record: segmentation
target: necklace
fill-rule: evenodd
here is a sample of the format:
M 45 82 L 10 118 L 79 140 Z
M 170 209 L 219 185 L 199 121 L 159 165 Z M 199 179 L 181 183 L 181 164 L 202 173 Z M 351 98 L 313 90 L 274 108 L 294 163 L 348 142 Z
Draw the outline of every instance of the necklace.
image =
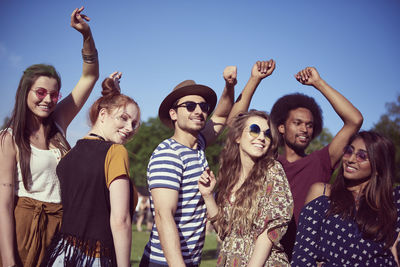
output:
M 96 137 L 103 141 L 106 141 L 103 137 L 93 133 L 89 133 L 89 137 L 90 136 Z

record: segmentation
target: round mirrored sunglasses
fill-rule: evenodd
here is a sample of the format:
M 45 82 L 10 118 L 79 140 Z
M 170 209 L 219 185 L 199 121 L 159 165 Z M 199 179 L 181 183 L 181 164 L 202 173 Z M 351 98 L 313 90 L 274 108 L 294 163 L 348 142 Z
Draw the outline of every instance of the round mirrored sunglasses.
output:
M 260 127 L 256 124 L 251 124 L 249 127 L 249 133 L 252 137 L 256 138 L 260 135 L 261 131 Z M 263 131 L 264 137 L 266 139 L 270 139 L 271 141 L 272 137 L 271 134 L 271 130 L 268 128 L 267 130 Z

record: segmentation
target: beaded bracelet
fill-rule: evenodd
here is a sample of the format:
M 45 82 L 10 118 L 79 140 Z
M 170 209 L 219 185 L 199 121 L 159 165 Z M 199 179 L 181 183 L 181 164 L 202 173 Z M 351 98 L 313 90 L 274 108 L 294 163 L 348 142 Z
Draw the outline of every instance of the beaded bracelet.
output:
M 93 64 L 97 62 L 98 60 L 98 55 L 97 48 L 94 53 L 95 54 L 89 54 L 91 55 L 85 54 L 84 53 L 82 48 L 82 58 L 85 63 L 89 64 Z

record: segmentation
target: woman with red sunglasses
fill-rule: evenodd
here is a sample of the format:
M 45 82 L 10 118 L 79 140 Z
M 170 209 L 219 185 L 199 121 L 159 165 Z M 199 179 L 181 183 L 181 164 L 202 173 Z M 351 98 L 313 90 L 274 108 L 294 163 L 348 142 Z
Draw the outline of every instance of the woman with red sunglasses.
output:
M 306 200 L 307 204 L 303 207 L 298 226 L 292 262 L 292 266 L 314 266 L 318 263 L 327 266 L 397 266 L 394 249 L 391 249 L 400 230 L 400 192 L 397 188 L 394 194 L 393 185 L 395 174 L 395 148 L 390 140 L 377 133 L 370 131 L 363 131 L 354 136 L 344 150 L 341 165 L 336 178 L 332 185 L 320 183 L 316 183 L 311 187 Z
M 39 266 L 44 256 L 46 248 L 50 243 L 53 236 L 60 228 L 62 211 L 59 181 L 56 174 L 56 167 L 59 160 L 70 148 L 65 136 L 67 127 L 85 103 L 98 78 L 99 72 L 98 57 L 90 27 L 87 23 L 90 19 L 82 13 L 83 7 L 74 10 L 71 15 L 71 26 L 83 35 L 83 47 L 82 51 L 83 63 L 82 75 L 72 92 L 59 103 L 61 82 L 58 74 L 53 66 L 41 64 L 29 66 L 23 73 L 16 94 L 16 100 L 11 118 L 0 137 L 0 250 L 2 266 Z
M 286 230 L 293 213 L 293 202 L 292 197 L 285 173 L 280 163 L 276 160 L 278 145 L 278 133 L 270 130 L 269 125 L 269 118 L 265 112 L 252 110 L 236 117 L 231 123 L 225 146 L 220 156 L 220 167 L 215 200 L 212 192 L 217 182 L 211 170 L 206 170 L 199 179 L 199 189 L 207 207 L 208 218 L 213 225 L 222 241 L 222 245 L 216 266 L 289 266 L 288 258 L 284 252 L 280 240 Z

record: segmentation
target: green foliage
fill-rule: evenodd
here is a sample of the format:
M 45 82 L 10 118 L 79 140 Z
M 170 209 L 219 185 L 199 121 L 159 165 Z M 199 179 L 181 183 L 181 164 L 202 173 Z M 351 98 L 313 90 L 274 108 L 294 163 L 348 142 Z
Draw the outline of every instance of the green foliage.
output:
M 372 130 L 376 131 L 386 136 L 391 139 L 394 144 L 396 148 L 396 155 L 395 160 L 397 168 L 396 173 L 396 182 L 400 182 L 400 123 L 400 93 L 397 98 L 397 102 L 386 103 L 386 107 L 387 111 L 386 114 L 382 115 L 379 121 L 373 126 Z
M 147 166 L 151 155 L 154 150 L 163 140 L 172 136 L 173 132 L 172 130 L 162 124 L 158 118 L 150 118 L 147 122 L 143 122 L 138 131 L 135 135 L 125 146 L 128 151 L 130 159 L 130 174 L 134 181 L 137 186 L 147 186 L 146 176 Z
M 136 186 L 147 186 L 146 174 L 147 170 L 147 166 L 152 153 L 157 146 L 164 140 L 172 136 L 173 135 L 173 131 L 162 124 L 158 118 L 150 118 L 148 121 L 143 123 L 136 134 L 125 146 L 128 151 L 130 159 L 130 174 L 134 181 Z M 206 157 L 211 170 L 216 174 L 219 168 L 219 155 L 224 145 L 226 137 L 226 130 L 217 138 L 216 142 L 208 146 L 206 150 Z
M 315 138 L 314 139 L 307 148 L 306 151 L 307 154 L 309 154 L 313 152 L 314 151 L 321 149 L 332 141 L 333 137 L 329 130 L 327 128 L 323 128 L 323 129 L 320 135 Z
M 219 136 L 215 142 L 207 147 L 206 150 L 206 157 L 208 162 L 209 168 L 213 171 L 215 175 L 217 175 L 219 168 L 219 156 L 225 144 L 225 142 L 228 131 L 226 127 L 225 129 Z

